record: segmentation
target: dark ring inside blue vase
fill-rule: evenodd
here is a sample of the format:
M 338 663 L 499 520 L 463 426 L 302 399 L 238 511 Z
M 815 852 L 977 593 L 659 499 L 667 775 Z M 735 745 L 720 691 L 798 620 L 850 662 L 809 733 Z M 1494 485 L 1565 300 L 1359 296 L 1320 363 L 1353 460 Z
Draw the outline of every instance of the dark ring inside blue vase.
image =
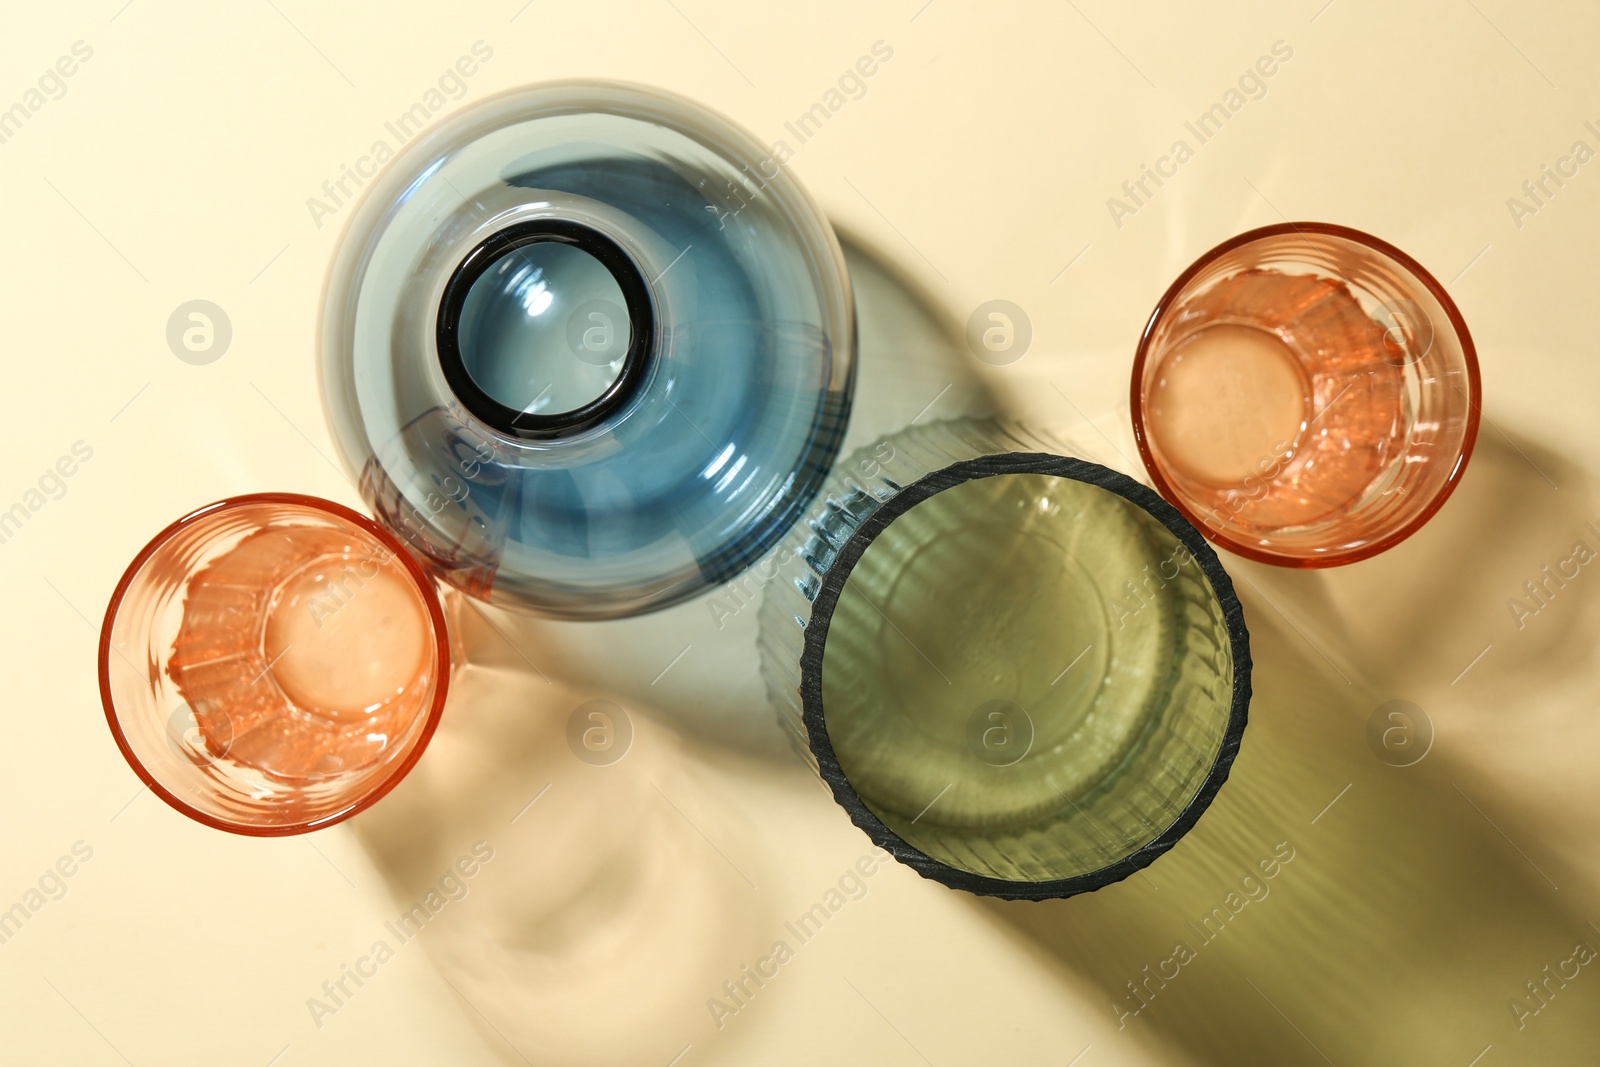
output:
M 538 219 L 515 224 L 492 234 L 464 257 L 445 286 L 438 311 L 436 341 L 441 368 L 449 388 L 474 417 L 501 433 L 528 439 L 556 438 L 579 433 L 623 409 L 643 381 L 655 344 L 654 317 L 648 285 L 635 262 L 615 241 L 587 225 L 562 219 Z M 541 396 L 528 400 L 525 396 L 538 381 L 540 360 L 571 359 L 570 371 L 594 386 L 580 404 L 549 411 L 533 410 Z M 584 350 L 584 343 L 596 333 L 608 340 L 621 324 L 610 323 L 613 294 L 621 299 L 628 337 L 620 368 L 608 379 L 610 364 Z M 546 325 L 537 349 L 526 347 L 528 331 L 515 325 L 530 323 L 551 307 L 569 316 L 564 332 Z M 558 340 L 565 340 L 571 351 L 553 355 L 547 350 Z M 563 275 L 575 281 L 570 292 L 559 282 Z M 495 323 L 513 322 L 501 330 L 496 341 Z M 601 325 L 586 329 L 589 318 Z M 581 312 L 587 319 L 570 319 Z

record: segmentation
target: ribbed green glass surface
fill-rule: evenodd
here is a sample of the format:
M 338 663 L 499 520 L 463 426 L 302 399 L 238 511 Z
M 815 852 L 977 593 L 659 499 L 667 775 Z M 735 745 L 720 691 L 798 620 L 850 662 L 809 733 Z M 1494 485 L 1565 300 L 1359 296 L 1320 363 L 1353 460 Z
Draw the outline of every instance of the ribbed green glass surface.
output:
M 1070 478 L 1015 473 L 969 481 L 938 493 L 895 519 L 865 551 L 841 593 L 825 645 L 822 678 L 827 732 L 841 766 L 863 801 L 894 833 L 941 862 L 985 876 L 1029 880 L 1064 878 L 1098 869 L 1151 841 L 1186 807 L 1214 763 L 1229 717 L 1232 675 L 1226 626 L 1208 583 L 1177 539 L 1142 509 L 1115 493 Z
M 963 419 L 908 428 L 843 458 L 812 517 L 773 561 L 765 586 L 761 635 L 763 670 L 781 722 L 860 827 L 926 875 L 976 892 L 1031 897 L 1071 894 L 1123 877 L 1176 841 L 1220 785 L 1240 741 L 1249 689 L 1248 639 L 1232 588 L 1209 546 L 1158 498 L 1104 467 L 1065 456 L 1093 457 L 1095 445 L 993 419 Z

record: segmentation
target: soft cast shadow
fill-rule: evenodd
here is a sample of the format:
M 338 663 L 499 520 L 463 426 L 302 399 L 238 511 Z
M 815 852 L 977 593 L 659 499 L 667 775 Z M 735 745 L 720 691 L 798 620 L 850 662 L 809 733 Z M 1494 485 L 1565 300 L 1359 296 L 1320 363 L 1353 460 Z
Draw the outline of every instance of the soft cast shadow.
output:
M 601 691 L 628 708 L 647 707 L 685 736 L 715 747 L 787 763 L 795 758 L 774 723 L 758 668 L 757 618 L 763 572 L 759 567 L 687 603 L 642 617 L 602 622 L 561 622 L 482 609 L 503 639 L 481 651 L 497 666 L 537 670 L 572 689 L 577 701 Z M 840 234 L 857 301 L 859 360 L 855 400 L 842 455 L 909 424 L 993 412 L 993 399 L 976 374 L 977 361 L 966 350 L 960 328 L 883 255 L 847 233 Z
M 856 294 L 860 358 L 855 404 L 844 448 L 845 453 L 916 422 L 920 424 L 958 417 L 982 417 L 996 413 L 997 400 L 980 375 L 978 362 L 967 349 L 963 329 L 911 275 L 903 273 L 892 258 L 850 231 L 838 230 Z
M 426 755 L 394 793 L 351 823 L 390 887 L 399 918 L 416 904 L 443 904 L 416 935 L 461 1002 L 461 1010 L 505 1061 L 598 1065 L 668 1062 L 705 1030 L 707 996 L 718 991 L 733 961 L 760 960 L 777 920 L 756 885 L 769 884 L 771 854 L 723 797 L 727 767 L 649 715 L 610 704 L 585 704 L 585 695 L 529 671 L 483 666 L 472 659 L 501 640 L 468 612 L 461 628 L 468 665 L 457 670 L 445 717 Z
M 1292 571 L 1256 565 L 1242 567 L 1248 581 L 1307 630 L 1325 638 L 1330 652 L 1385 692 L 1438 681 L 1447 685 L 1470 665 L 1471 692 L 1521 700 L 1559 674 L 1587 673 L 1600 632 L 1600 599 L 1583 594 L 1594 570 L 1573 557 L 1581 542 L 1600 563 L 1600 493 L 1580 467 L 1530 441 L 1507 435 L 1485 422 L 1476 449 L 1457 491 L 1425 527 L 1406 541 L 1369 561 L 1324 571 Z
M 1486 419 L 1478 447 L 1457 493 L 1415 537 L 1370 561 L 1324 572 L 1293 574 L 1255 566 L 1233 568 L 1286 615 L 1344 674 L 1371 689 L 1373 701 L 1406 700 L 1474 783 L 1474 796 L 1492 813 L 1504 813 L 1532 827 L 1533 840 L 1518 842 L 1537 859 L 1553 854 L 1580 871 L 1587 887 L 1600 887 L 1600 776 L 1594 775 L 1593 756 L 1600 748 L 1600 659 L 1593 651 L 1600 643 L 1600 487 L 1576 464 L 1522 437 L 1508 436 Z
M 1511 843 L 1531 836 L 1527 825 L 1502 820 L 1492 825 L 1456 783 L 1456 769 L 1437 752 L 1410 767 L 1390 766 L 1366 740 L 1371 701 L 1361 686 L 1341 679 L 1308 645 L 1245 590 L 1256 668 L 1250 727 L 1229 781 L 1193 832 L 1144 873 L 1090 895 L 1040 904 L 974 901 L 1100 989 L 1109 1016 L 1134 1034 L 1179 1046 L 1200 1063 L 1297 1065 L 1468 1064 L 1491 1044 L 1494 1064 L 1584 1063 L 1600 1045 L 1600 962 L 1576 963 L 1577 944 L 1600 945 L 1600 933 L 1586 921 L 1580 889 L 1547 862 L 1540 871 Z

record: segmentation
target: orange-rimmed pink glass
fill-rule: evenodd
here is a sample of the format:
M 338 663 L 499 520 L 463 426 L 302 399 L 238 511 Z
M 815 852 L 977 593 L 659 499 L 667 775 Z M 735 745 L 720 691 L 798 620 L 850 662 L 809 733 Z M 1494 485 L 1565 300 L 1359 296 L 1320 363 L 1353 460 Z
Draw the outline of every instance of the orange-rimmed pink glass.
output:
M 445 615 L 433 581 L 393 536 L 369 519 L 337 503 L 297 494 L 258 494 L 229 498 L 198 509 L 159 532 L 132 561 L 111 596 L 101 633 L 98 670 L 102 701 L 115 742 L 139 778 L 171 807 L 208 826 L 250 836 L 282 836 L 320 829 L 357 814 L 386 794 L 414 765 L 437 727 L 450 680 L 451 650 Z
M 1329 567 L 1368 558 L 1413 534 L 1441 507 L 1459 481 L 1473 448 L 1480 418 L 1481 387 L 1475 349 L 1462 315 L 1441 284 L 1410 256 L 1381 240 L 1351 228 L 1323 223 L 1292 223 L 1251 230 L 1214 247 L 1179 276 L 1160 299 L 1141 337 L 1133 368 L 1130 395 L 1134 435 L 1152 481 L 1210 540 L 1250 559 L 1290 567 Z

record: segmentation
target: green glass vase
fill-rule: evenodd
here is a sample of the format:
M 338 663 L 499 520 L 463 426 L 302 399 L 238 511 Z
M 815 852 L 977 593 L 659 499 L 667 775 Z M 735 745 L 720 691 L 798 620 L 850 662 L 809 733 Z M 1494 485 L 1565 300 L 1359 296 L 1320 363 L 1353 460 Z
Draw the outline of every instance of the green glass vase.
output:
M 761 639 L 764 674 L 782 720 L 853 821 L 880 845 L 924 875 L 968 892 L 1012 898 L 1060 897 L 1098 888 L 1146 866 L 1188 832 L 1224 781 L 1242 738 L 1249 698 L 1250 655 L 1242 609 L 1215 554 L 1193 526 L 1151 490 L 1106 467 L 1064 454 L 1066 446 L 1039 431 L 986 420 L 960 420 L 909 429 L 868 446 L 838 466 L 820 507 L 766 570 Z

